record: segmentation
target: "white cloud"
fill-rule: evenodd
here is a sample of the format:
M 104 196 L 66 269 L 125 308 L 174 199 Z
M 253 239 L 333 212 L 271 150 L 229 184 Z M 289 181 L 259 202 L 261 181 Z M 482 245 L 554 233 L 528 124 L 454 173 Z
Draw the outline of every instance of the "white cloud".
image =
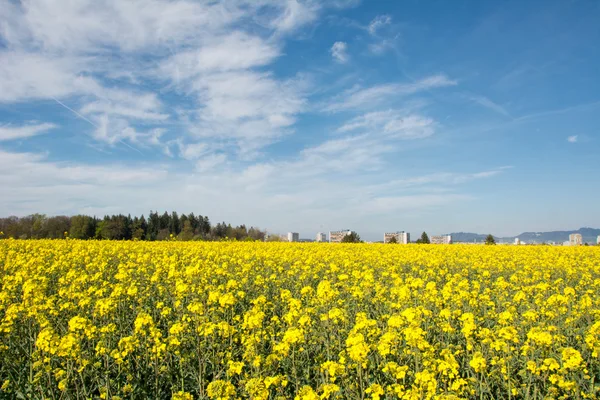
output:
M 79 74 L 86 69 L 87 62 L 84 58 L 72 57 L 57 58 L 41 53 L 34 53 L 17 50 L 10 51 L 0 51 L 0 102 L 8 103 L 68 96 L 77 93 L 89 93 L 94 85 L 93 80 Z
M 350 120 L 336 130 L 341 133 L 359 130 L 363 131 L 374 132 L 388 137 L 400 139 L 414 139 L 427 137 L 434 133 L 435 122 L 430 118 L 414 114 L 410 114 L 397 110 L 387 110 L 368 113 L 354 118 Z
M 378 30 L 383 27 L 383 26 L 388 25 L 391 23 L 391 17 L 388 15 L 379 15 L 372 20 L 368 27 L 368 30 L 371 35 L 376 35 Z
M 332 56 L 337 62 L 342 63 L 346 63 L 349 59 L 349 57 L 347 53 L 347 44 L 344 42 L 338 41 L 333 44 L 330 50 Z
M 22 188 L 30 188 L 51 187 L 57 185 L 76 186 L 89 184 L 91 185 L 140 186 L 163 179 L 167 172 L 162 166 L 155 166 L 151 168 L 133 168 L 118 164 L 97 166 L 81 164 L 48 161 L 46 155 L 35 153 L 13 153 L 0 150 L 0 182 L 4 185 L 14 186 L 15 190 Z
M 381 55 L 387 51 L 388 49 L 392 49 L 393 48 L 395 44 L 396 38 L 389 38 L 387 39 L 382 39 L 378 42 L 369 44 L 368 47 L 371 52 L 372 53 L 376 55 Z
M 392 152 L 394 148 L 392 144 L 380 140 L 372 135 L 362 134 L 361 135 L 349 136 L 339 139 L 334 139 L 326 141 L 316 146 L 306 149 L 302 151 L 300 161 L 289 163 L 283 167 L 285 170 L 296 171 L 298 175 L 308 175 L 312 174 L 324 176 L 335 172 L 340 173 L 351 173 L 362 170 L 377 170 L 382 168 L 384 164 L 381 155 Z
M 388 15 L 379 15 L 372 20 L 366 29 L 370 35 L 368 48 L 371 53 L 375 55 L 382 55 L 387 51 L 396 47 L 400 34 L 397 27 L 392 26 L 392 18 Z
M 190 133 L 195 137 L 233 140 L 242 153 L 256 150 L 289 133 L 296 120 L 296 115 L 304 110 L 306 102 L 303 93 L 303 82 L 299 80 L 281 81 L 273 78 L 271 74 L 244 70 L 211 74 L 198 77 L 190 82 L 190 87 L 196 95 L 199 108 L 195 119 L 190 122 Z
M 271 74 L 246 71 L 222 73 L 200 78 L 193 83 L 193 87 L 199 92 L 199 99 L 202 104 L 201 114 L 208 120 L 214 119 L 227 121 L 232 120 L 238 120 L 245 123 L 249 119 L 261 119 L 266 118 L 274 127 L 287 126 L 291 124 L 291 120 L 283 118 L 267 118 L 281 116 L 290 116 L 301 110 L 304 100 L 298 96 L 294 82 L 281 82 L 272 78 Z
M 202 158 L 196 162 L 196 171 L 203 172 L 210 171 L 223 164 L 227 161 L 226 155 L 221 153 L 217 153 L 219 154 L 214 154 L 208 155 Z
M 55 0 L 39 0 L 20 4 L 10 3 L 0 11 L 0 35 L 8 47 L 0 53 L 0 102 L 11 103 L 47 99 L 53 99 L 96 127 L 91 137 L 109 144 L 119 141 L 134 141 L 145 135 L 136 131 L 135 124 L 146 123 L 158 128 L 171 119 L 172 111 L 166 108 L 159 96 L 177 87 L 179 94 L 194 99 L 195 117 L 190 117 L 193 135 L 217 138 L 225 136 L 236 139 L 242 152 L 254 151 L 289 133 L 298 113 L 304 108 L 304 96 L 296 78 L 281 80 L 263 69 L 280 56 L 284 36 L 315 20 L 323 8 L 352 6 L 356 1 L 339 1 L 327 2 L 287 0 L 250 0 L 215 2 L 136 0 L 129 2 L 111 0 L 71 2 L 65 3 Z M 157 88 L 157 94 L 147 92 L 156 82 L 170 86 Z M 111 88 L 107 81 L 119 79 L 118 89 Z M 183 137 L 188 136 L 186 131 L 178 133 Z
M 192 50 L 184 50 L 170 57 L 163 61 L 156 72 L 159 77 L 168 77 L 176 83 L 211 72 L 221 72 L 247 69 L 254 67 L 267 65 L 279 56 L 280 52 L 277 45 L 239 31 L 235 31 L 223 36 L 217 36 L 209 38 L 204 45 Z
M 491 178 L 502 169 L 463 174 L 447 172 L 421 176 L 411 176 L 399 170 L 395 182 L 379 170 L 370 173 L 368 161 L 370 157 L 385 149 L 376 150 L 372 145 L 366 146 L 367 136 L 355 137 L 329 141 L 308 149 L 296 161 L 272 162 L 254 164 L 242 169 L 236 169 L 233 165 L 223 168 L 227 161 L 226 155 L 220 153 L 204 156 L 197 161 L 195 174 L 178 173 L 162 165 L 105 164 L 101 166 L 50 161 L 43 155 L 31 153 L 12 153 L 0 150 L 0 185 L 12 188 L 0 198 L 0 208 L 18 215 L 41 212 L 53 215 L 83 213 L 96 214 L 128 212 L 135 214 L 147 213 L 151 209 L 175 209 L 182 212 L 198 211 L 216 221 L 223 220 L 285 231 L 291 227 L 305 233 L 320 231 L 319 224 L 324 225 L 325 230 L 348 226 L 353 227 L 383 226 L 397 220 L 394 216 L 399 211 L 422 212 L 448 207 L 453 204 L 471 200 L 472 196 L 461 192 L 460 185 L 473 180 Z
M 160 112 L 163 107 L 156 94 L 139 92 L 138 91 L 109 88 L 102 85 L 94 78 L 84 74 L 89 68 L 90 59 L 78 57 L 57 58 L 42 54 L 16 51 L 0 52 L 0 102 L 11 103 L 45 99 L 55 100 L 77 116 L 86 120 L 96 127 L 96 131 L 91 136 L 99 140 L 112 144 L 123 139 L 134 139 L 135 133 L 123 133 L 123 127 L 118 135 L 113 135 L 107 132 L 107 120 L 116 116 L 138 120 L 165 121 L 170 115 Z M 78 112 L 57 99 L 69 98 L 78 95 L 90 100 Z
M 156 47 L 167 47 L 175 43 L 179 44 L 194 40 L 200 34 L 221 29 L 241 17 L 239 7 L 230 7 L 220 2 L 196 2 L 180 0 L 166 2 L 157 0 L 136 0 L 132 1 L 108 0 L 101 1 L 85 0 L 74 2 L 65 2 L 58 0 L 38 0 L 22 2 L 20 6 L 12 7 L 7 18 L 13 22 L 4 28 L 3 36 L 12 44 L 26 44 L 52 51 L 72 53 L 90 53 L 104 50 L 111 47 L 117 47 L 123 51 L 147 50 Z
M 121 143 L 125 140 L 132 142 L 138 142 L 139 133 L 126 122 L 125 120 L 117 118 L 110 118 L 108 115 L 104 114 L 97 117 L 96 122 L 96 128 L 93 133 L 93 137 L 99 141 L 107 143 L 114 146 L 117 142 Z
M 123 209 L 124 204 L 135 207 L 134 202 L 139 200 L 145 209 L 149 205 L 143 196 L 155 197 L 157 187 L 169 189 L 168 170 L 163 166 L 155 164 L 147 167 L 134 166 L 118 163 L 102 165 L 90 165 L 66 162 L 53 162 L 48 160 L 46 155 L 34 153 L 13 153 L 0 150 L 0 185 L 12 188 L 0 197 L 0 209 L 13 215 L 24 215 L 35 212 L 47 213 L 51 215 L 86 213 L 101 215 L 105 212 L 129 212 Z
M 242 155 L 251 154 L 283 136 L 292 132 L 291 128 L 296 121 L 296 115 L 304 110 L 306 102 L 304 91 L 305 83 L 302 78 L 279 80 L 272 73 L 256 70 L 273 62 L 280 54 L 279 44 L 275 41 L 260 38 L 238 31 L 229 34 L 206 40 L 196 48 L 177 53 L 162 62 L 154 74 L 159 77 L 170 80 L 179 90 L 194 99 L 197 112 L 189 116 L 189 132 L 194 137 L 232 140 L 234 145 Z
M 206 154 L 210 152 L 210 147 L 205 143 L 194 143 L 190 144 L 180 144 L 180 153 L 182 157 L 188 160 L 195 160 Z
M 578 135 L 572 135 L 567 138 L 567 141 L 570 143 L 576 143 L 578 140 Z
M 283 11 L 277 18 L 272 21 L 271 25 L 280 31 L 287 32 L 296 30 L 299 27 L 315 20 L 320 6 L 316 2 L 293 0 L 284 1 L 278 3 L 281 3 L 285 4 Z
M 96 142 L 112 146 L 122 143 L 144 153 L 147 163 L 102 161 L 99 165 L 51 160 L 45 154 L 0 152 L 0 184 L 12 189 L 0 197 L 0 208 L 19 215 L 38 211 L 50 214 L 141 212 L 159 208 L 187 212 L 198 211 L 215 219 L 282 229 L 293 225 L 306 230 L 318 221 L 332 228 L 349 223 L 378 224 L 369 217 L 390 211 L 431 209 L 469 198 L 456 187 L 462 182 L 478 179 L 448 172 L 435 176 L 412 176 L 390 168 L 389 159 L 401 151 L 407 140 L 433 135 L 437 122 L 410 109 L 366 112 L 381 109 L 383 103 L 431 89 L 457 84 L 443 75 L 436 75 L 411 83 L 384 83 L 370 87 L 356 86 L 318 105 L 321 112 L 360 111 L 361 116 L 350 115 L 335 135 L 278 159 L 258 158 L 269 145 L 295 132 L 297 119 L 310 108 L 310 81 L 305 75 L 274 68 L 277 60 L 286 55 L 285 39 L 291 35 L 302 37 L 301 27 L 314 22 L 328 8 L 356 5 L 357 0 L 241 0 L 237 1 L 145 0 L 83 0 L 79 1 L 39 0 L 4 3 L 0 10 L 0 39 L 5 46 L 0 51 L 0 104 L 53 100 L 90 124 L 89 134 Z M 2 127 L 0 138 L 42 133 L 41 122 Z M 186 160 L 188 168 L 181 171 L 156 163 L 148 149 Z M 369 29 L 375 41 L 391 20 L 383 16 L 374 20 Z M 348 60 L 347 45 L 340 41 L 332 55 L 340 62 Z M 311 138 L 301 137 L 295 143 L 300 146 Z M 394 179 L 407 182 L 385 186 Z M 393 192 L 401 186 L 406 192 Z M 52 152 L 54 160 L 62 154 Z M 399 105 L 384 104 L 385 109 Z
M 55 124 L 49 123 L 45 123 L 39 124 L 31 123 L 26 125 L 14 126 L 9 124 L 0 126 L 0 141 L 5 141 L 28 138 L 34 136 L 46 133 L 48 131 L 57 127 Z
M 157 121 L 163 121 L 168 119 L 170 115 L 152 111 L 155 109 L 145 109 L 145 107 L 130 107 L 123 104 L 118 104 L 108 101 L 93 101 L 83 106 L 80 110 L 81 113 L 85 115 L 94 114 L 105 114 L 122 116 L 133 119 Z
M 510 168 L 511 167 L 501 167 L 501 168 L 473 173 L 457 173 L 443 172 L 419 176 L 400 179 L 394 179 L 380 185 L 375 185 L 370 189 L 378 192 L 385 191 L 405 190 L 408 188 L 429 185 L 443 185 L 443 186 L 464 184 L 465 183 L 476 180 L 490 178 L 495 176 Z
M 167 132 L 167 130 L 162 128 L 154 128 L 145 134 L 146 138 L 145 138 L 147 143 L 151 145 L 158 146 L 163 145 L 160 140 L 163 135 Z
M 357 86 L 348 90 L 332 99 L 329 103 L 324 106 L 324 111 L 336 112 L 365 107 L 375 107 L 385 100 L 394 97 L 405 96 L 435 88 L 457 85 L 456 81 L 451 80 L 444 75 L 434 75 L 412 83 L 396 83 L 382 84 L 364 88 Z

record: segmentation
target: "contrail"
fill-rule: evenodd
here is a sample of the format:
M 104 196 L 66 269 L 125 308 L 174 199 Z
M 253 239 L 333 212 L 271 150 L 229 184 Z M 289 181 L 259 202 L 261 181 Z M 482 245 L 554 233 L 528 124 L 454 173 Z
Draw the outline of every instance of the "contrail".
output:
M 60 105 L 73 113 L 77 116 L 90 124 L 98 129 L 100 129 L 100 127 L 92 121 L 78 112 L 57 99 L 51 96 L 52 99 Z M 118 142 L 128 147 L 133 150 L 138 152 L 139 154 L 143 154 L 140 150 L 132 146 L 120 139 L 118 139 Z
M 89 119 L 84 116 L 78 112 L 66 105 L 64 103 L 53 97 L 51 97 L 52 99 L 60 105 L 62 106 L 76 115 L 80 118 L 86 121 L 92 125 L 93 126 L 99 129 L 100 127 Z

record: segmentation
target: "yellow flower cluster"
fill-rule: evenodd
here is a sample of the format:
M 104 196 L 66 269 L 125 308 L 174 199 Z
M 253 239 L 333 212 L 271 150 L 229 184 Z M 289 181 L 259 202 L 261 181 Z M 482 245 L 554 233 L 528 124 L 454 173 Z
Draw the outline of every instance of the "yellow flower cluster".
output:
M 594 399 L 600 396 L 600 248 L 585 247 L 513 246 L 342 245 L 271 243 L 132 242 L 60 240 L 21 241 L 0 239 L 0 398 L 90 398 L 113 399 L 137 398 L 198 399 L 408 399 L 516 398 Z

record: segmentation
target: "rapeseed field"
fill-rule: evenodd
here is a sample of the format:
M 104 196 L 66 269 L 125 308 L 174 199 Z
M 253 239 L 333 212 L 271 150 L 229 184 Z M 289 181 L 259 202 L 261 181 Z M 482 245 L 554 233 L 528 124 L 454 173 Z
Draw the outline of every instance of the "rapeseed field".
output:
M 87 399 L 359 399 L 592 399 L 600 397 L 600 247 L 430 245 L 352 245 L 219 242 L 129 242 L 54 240 L 1 240 L 0 245 L 0 398 Z

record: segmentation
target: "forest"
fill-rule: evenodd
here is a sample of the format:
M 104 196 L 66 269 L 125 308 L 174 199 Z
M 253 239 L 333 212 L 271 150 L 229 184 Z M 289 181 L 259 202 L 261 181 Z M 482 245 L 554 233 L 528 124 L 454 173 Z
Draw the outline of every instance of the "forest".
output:
M 176 211 L 160 213 L 151 210 L 147 218 L 143 215 L 131 217 L 131 215 L 107 215 L 102 218 L 85 215 L 63 216 L 47 216 L 43 214 L 34 214 L 24 217 L 13 216 L 6 218 L 0 218 L 0 238 L 36 239 L 51 238 L 57 239 L 66 237 L 79 239 L 114 240 L 170 240 L 174 239 L 186 241 L 195 240 L 264 240 L 267 232 L 254 227 L 248 228 L 244 225 L 234 226 L 222 222 L 212 226 L 208 217 L 192 213 L 179 215 Z

